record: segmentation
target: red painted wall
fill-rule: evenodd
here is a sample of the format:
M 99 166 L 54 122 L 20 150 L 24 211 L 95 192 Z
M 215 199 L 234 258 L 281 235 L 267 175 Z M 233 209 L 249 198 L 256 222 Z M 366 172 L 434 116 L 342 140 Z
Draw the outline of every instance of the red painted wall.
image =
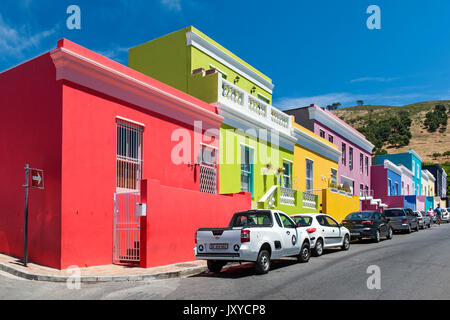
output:
M 151 215 L 147 217 L 148 263 L 152 266 L 189 260 L 193 259 L 194 230 L 203 226 L 226 226 L 233 212 L 250 208 L 250 195 L 209 195 L 199 192 L 199 169 L 175 164 L 171 160 L 172 149 L 179 142 L 170 140 L 175 129 L 186 129 L 191 141 L 191 164 L 196 158 L 201 139 L 194 137 L 193 124 L 186 124 L 64 80 L 56 81 L 55 67 L 49 53 L 0 75 L 0 103 L 4 121 L 0 129 L 0 204 L 0 252 L 22 258 L 23 248 L 23 232 L 24 166 L 27 162 L 33 167 L 45 170 L 45 190 L 30 190 L 30 228 L 29 257 L 30 261 L 57 268 L 66 268 L 73 265 L 82 267 L 112 263 L 113 247 L 113 210 L 116 187 L 116 121 L 118 116 L 144 124 L 143 139 L 143 178 L 159 183 L 149 183 L 147 196 Z M 115 63 L 67 41 L 67 46 L 122 72 L 139 79 L 151 82 L 160 89 L 165 86 Z M 216 111 L 214 107 L 183 94 L 190 102 L 210 111 Z M 159 217 L 170 217 L 170 226 Z M 219 138 L 211 144 L 218 148 Z M 64 45 L 65 41 L 59 41 L 58 46 Z M 171 88 L 172 94 L 178 94 L 175 89 Z
M 45 190 L 30 189 L 29 200 L 29 243 L 28 256 L 30 261 L 58 268 L 60 267 L 60 252 L 61 234 L 60 230 L 61 158 L 61 85 L 55 82 L 55 69 L 49 54 L 45 54 L 17 67 L 0 74 L 0 101 L 2 121 L 0 128 L 0 251 L 19 258 L 23 258 L 24 220 L 24 167 L 27 162 L 33 168 L 43 169 L 45 173 Z
M 196 260 L 193 251 L 195 244 L 195 233 L 198 228 L 205 227 L 225 227 L 229 225 L 232 215 L 236 212 L 250 209 L 251 199 L 251 193 L 244 193 L 228 195 L 216 195 L 206 194 L 195 191 L 160 185 L 158 180 L 148 180 L 147 189 L 147 213 L 146 222 L 147 236 L 146 261 L 145 266 L 149 267 Z
M 216 219 L 226 224 L 231 212 L 241 208 L 250 209 L 250 197 L 226 197 L 210 196 L 199 192 L 199 170 L 185 165 L 174 165 L 171 160 L 172 149 L 178 142 L 171 142 L 172 131 L 183 128 L 190 132 L 193 147 L 194 137 L 193 127 L 161 116 L 70 83 L 63 83 L 63 128 L 62 169 L 62 268 L 74 265 L 84 266 L 112 264 L 113 240 L 113 200 L 116 184 L 116 115 L 145 124 L 143 136 L 144 149 L 143 164 L 143 178 L 161 181 L 162 189 L 166 188 L 170 198 L 165 197 L 165 192 L 149 192 L 148 201 L 152 207 L 153 201 L 170 202 L 166 205 L 158 207 L 158 215 L 171 217 L 175 224 L 168 228 L 165 223 L 165 234 L 170 234 L 175 241 L 170 242 L 178 249 L 165 252 L 159 249 L 155 259 L 151 256 L 150 261 L 165 264 L 192 258 L 192 232 L 177 233 L 177 223 L 191 231 L 199 227 L 196 222 L 206 221 L 205 227 L 211 220 L 204 220 L 202 216 L 205 208 L 215 208 Z M 154 219 L 159 220 L 155 215 L 149 221 L 149 251 L 155 247 L 166 248 L 164 244 L 165 238 L 160 238 Z M 184 208 L 179 213 L 169 208 Z M 182 243 L 189 242 L 189 251 Z M 192 149 L 192 163 L 196 156 Z M 218 146 L 219 140 L 213 143 Z

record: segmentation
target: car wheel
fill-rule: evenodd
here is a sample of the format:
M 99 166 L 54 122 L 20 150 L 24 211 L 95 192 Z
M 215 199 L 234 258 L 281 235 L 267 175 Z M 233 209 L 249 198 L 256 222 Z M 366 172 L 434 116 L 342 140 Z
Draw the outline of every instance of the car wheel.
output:
M 389 228 L 386 238 L 389 240 L 393 238 L 393 232 L 392 228 Z
M 373 239 L 375 243 L 381 242 L 380 241 L 380 237 L 381 239 L 380 235 L 380 231 L 378 230 L 376 230 L 375 237 Z
M 299 262 L 304 263 L 308 262 L 310 260 L 311 252 L 309 243 L 306 241 L 305 241 L 302 246 L 299 254 L 297 258 Z
M 222 269 L 225 265 L 226 263 L 222 261 L 210 260 L 209 261 L 208 259 L 207 264 L 209 271 L 210 271 L 214 273 L 220 273 Z
M 268 251 L 266 250 L 261 250 L 255 263 L 255 269 L 258 275 L 259 274 L 267 274 L 270 269 L 270 255 Z
M 350 246 L 350 239 L 348 235 L 345 235 L 341 249 L 346 251 L 349 250 Z
M 412 232 L 411 227 L 411 225 L 408 225 L 408 229 L 407 229 L 406 233 L 409 234 Z
M 323 253 L 323 241 L 322 239 L 318 239 L 314 248 L 312 251 L 313 256 L 318 257 L 322 255 Z

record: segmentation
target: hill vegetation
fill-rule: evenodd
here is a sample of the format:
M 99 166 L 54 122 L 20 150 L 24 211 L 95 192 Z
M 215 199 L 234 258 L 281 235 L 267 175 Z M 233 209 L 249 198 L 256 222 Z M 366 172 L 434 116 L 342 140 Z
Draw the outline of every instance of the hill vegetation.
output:
M 402 107 L 386 106 L 362 105 L 334 110 L 330 111 L 364 134 L 376 147 L 375 152 L 376 154 L 405 152 L 412 148 L 422 156 L 424 162 L 438 162 L 442 163 L 448 160 L 450 147 L 450 136 L 447 125 L 450 108 L 450 100 L 444 100 L 440 101 L 429 101 L 411 104 Z

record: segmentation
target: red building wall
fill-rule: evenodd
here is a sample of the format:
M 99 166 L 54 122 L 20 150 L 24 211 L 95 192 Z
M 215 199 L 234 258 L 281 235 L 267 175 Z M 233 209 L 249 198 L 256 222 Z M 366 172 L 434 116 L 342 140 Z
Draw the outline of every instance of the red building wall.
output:
M 23 251 L 24 165 L 45 170 L 45 190 L 30 190 L 29 260 L 40 264 L 62 269 L 74 265 L 81 267 L 113 263 L 113 224 L 114 194 L 116 190 L 116 128 L 117 116 L 143 124 L 143 178 L 149 181 L 147 197 L 149 208 L 145 219 L 147 232 L 146 266 L 151 266 L 193 260 L 194 233 L 197 228 L 207 226 L 225 226 L 234 211 L 250 209 L 250 194 L 224 195 L 212 195 L 200 193 L 199 168 L 171 162 L 172 148 L 180 142 L 171 140 L 174 131 L 181 129 L 187 131 L 191 149 L 191 164 L 198 156 L 202 134 L 195 135 L 193 125 L 197 119 L 204 119 L 204 129 L 219 128 L 221 117 L 215 114 L 216 108 L 73 43 L 63 40 L 58 42 L 58 49 L 0 75 L 0 102 L 4 122 L 0 128 L 1 175 L 0 186 L 0 252 L 21 257 Z M 209 136 L 204 142 L 219 148 L 219 138 L 211 142 Z M 124 88 L 122 81 L 137 80 L 132 87 Z M 175 99 L 160 94 L 161 91 L 176 95 Z M 109 78 L 100 73 L 114 71 Z M 155 90 L 155 94 L 147 92 L 148 88 Z M 128 102 L 128 96 L 137 103 Z M 111 94 L 100 93 L 104 89 Z M 113 97 L 115 93 L 123 99 Z M 137 87 L 144 83 L 146 88 Z M 73 81 L 66 80 L 68 75 Z M 174 120 L 179 114 L 184 115 Z
M 225 195 L 213 195 L 191 190 L 162 185 L 156 180 L 149 180 L 147 190 L 147 216 L 145 220 L 147 232 L 147 246 L 144 254 L 146 258 L 141 265 L 149 267 L 195 260 L 194 251 L 195 243 L 194 239 L 196 230 L 203 227 L 225 227 L 229 225 L 233 213 L 250 209 L 251 193 L 245 193 Z
M 45 265 L 59 268 L 61 264 L 60 256 L 61 232 L 60 226 L 61 220 L 60 212 L 61 208 L 61 132 L 62 128 L 61 85 L 55 81 L 55 68 L 49 54 L 45 54 L 19 66 L 0 74 L 0 101 L 2 121 L 0 130 L 0 252 L 8 254 L 23 259 L 24 229 L 24 165 L 28 164 L 33 168 L 43 169 L 45 173 L 45 190 L 30 189 L 29 198 L 29 245 L 28 254 L 29 260 Z
M 184 227 L 192 228 L 196 227 L 197 215 L 201 215 L 196 208 L 203 206 L 219 209 L 215 212 L 218 216 L 226 214 L 228 220 L 229 211 L 236 207 L 232 197 L 225 197 L 220 208 L 214 204 L 215 198 L 199 192 L 200 186 L 198 165 L 195 170 L 185 165 L 175 165 L 171 160 L 172 149 L 178 142 L 171 142 L 172 131 L 183 128 L 190 132 L 192 149 L 192 163 L 195 157 L 194 149 L 194 132 L 193 127 L 112 98 L 97 93 L 91 90 L 65 82 L 63 86 L 63 129 L 62 168 L 62 244 L 63 248 L 62 261 L 63 268 L 73 265 L 93 265 L 108 264 L 112 263 L 113 241 L 113 202 L 116 185 L 116 117 L 118 116 L 144 124 L 143 141 L 144 148 L 143 163 L 143 179 L 159 180 L 162 186 L 174 188 L 169 201 L 173 207 L 184 208 L 184 212 L 191 216 Z M 170 219 L 175 222 L 170 229 L 170 234 L 179 242 L 186 233 L 177 233 L 178 214 L 163 207 L 158 210 L 158 215 L 164 216 L 170 212 Z M 165 196 L 159 192 L 149 194 L 148 200 L 151 205 L 155 201 L 164 201 Z M 92 237 L 79 237 L 80 232 L 90 235 L 95 234 L 94 243 Z M 250 197 L 246 205 L 236 204 L 240 208 L 250 208 Z M 151 243 L 158 243 L 165 239 L 152 238 Z M 193 239 L 192 232 L 188 237 L 191 248 Z M 191 190 L 188 198 L 182 196 L 187 190 Z M 179 256 L 170 252 L 171 261 Z M 182 252 L 182 256 L 192 256 L 189 249 L 188 254 Z M 149 219 L 150 226 L 154 226 L 154 219 Z M 160 257 L 158 261 L 165 261 Z M 218 145 L 218 140 L 213 143 Z

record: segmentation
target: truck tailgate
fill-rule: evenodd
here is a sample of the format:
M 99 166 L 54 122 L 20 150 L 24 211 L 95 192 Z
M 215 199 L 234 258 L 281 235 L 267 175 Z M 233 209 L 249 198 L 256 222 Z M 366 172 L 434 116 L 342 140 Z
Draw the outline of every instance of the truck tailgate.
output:
M 197 251 L 199 255 L 224 256 L 239 256 L 238 252 L 241 244 L 241 228 L 237 228 L 233 229 L 229 228 L 224 228 L 222 229 L 199 229 L 197 232 Z

